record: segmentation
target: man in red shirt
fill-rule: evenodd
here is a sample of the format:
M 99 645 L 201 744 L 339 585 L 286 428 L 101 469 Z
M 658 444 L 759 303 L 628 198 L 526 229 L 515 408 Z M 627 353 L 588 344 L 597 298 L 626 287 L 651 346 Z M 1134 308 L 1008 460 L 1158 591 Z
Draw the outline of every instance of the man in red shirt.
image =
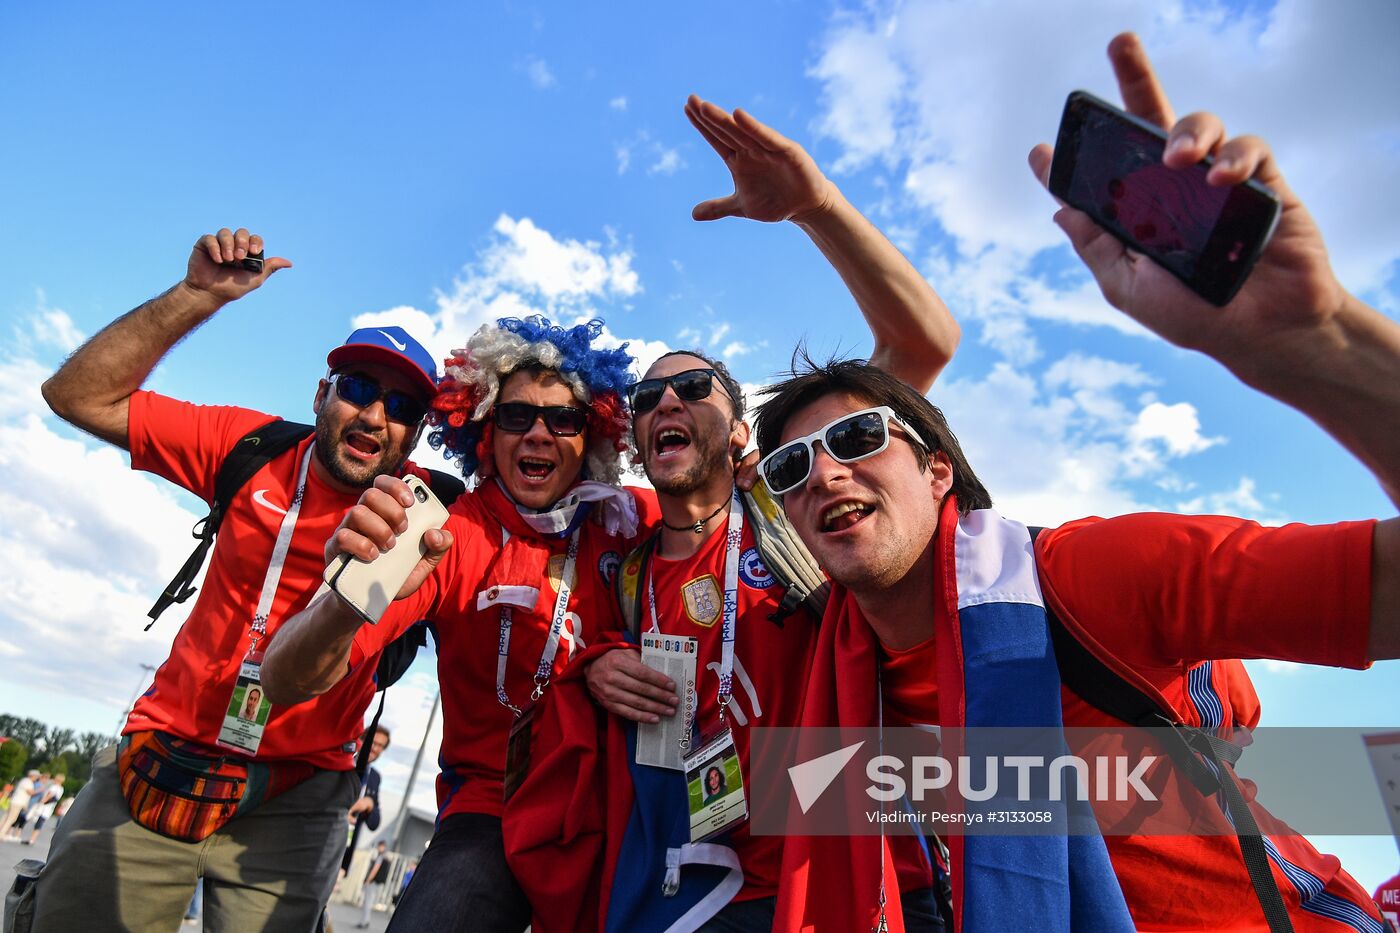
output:
M 1046 609 L 1095 657 L 1187 724 L 1223 736 L 1257 714 L 1230 658 L 1259 657 L 1359 668 L 1400 652 L 1400 520 L 1273 528 L 1238 519 L 1147 514 L 1075 521 L 1031 539 L 1025 527 L 998 516 L 939 411 L 917 393 L 875 368 L 851 360 L 815 367 L 774 387 L 756 419 L 763 473 L 800 535 L 835 581 L 803 714 L 812 721 L 845 709 L 844 725 L 874 725 L 882 702 L 911 721 L 951 726 L 1014 725 L 1104 726 L 1117 724 L 1061 683 L 1048 648 Z M 1279 194 L 1284 207 L 1277 231 L 1241 292 L 1226 308 L 1212 307 L 1069 207 L 1055 216 L 1112 304 L 1173 342 L 1207 352 L 1252 385 L 1309 414 L 1372 469 L 1393 500 L 1400 502 L 1400 326 L 1346 292 L 1333 275 L 1318 231 L 1257 137 L 1227 140 L 1216 117 L 1198 113 L 1173 126 L 1164 162 L 1175 171 L 1215 155 L 1209 183 L 1233 186 L 1253 176 Z M 1287 921 L 1266 922 L 1267 883 L 1253 883 L 1235 835 L 1067 837 L 962 837 L 952 840 L 956 912 L 961 929 L 1361 930 L 1381 931 L 1376 905 L 1333 857 L 1322 855 L 1255 804 L 1245 802 L 1264 833 L 1257 838 Z M 793 840 L 786 853 L 777 929 L 848 930 L 879 922 L 882 857 L 862 838 Z M 1109 51 L 1129 109 L 1170 127 L 1171 111 L 1136 36 L 1115 38 Z M 1004 858 L 986 859 L 991 840 L 1005 853 L 1059 853 L 1032 872 L 1014 871 Z M 997 626 L 976 626 L 977 619 L 1020 623 L 1038 613 L 1038 627 L 1018 643 L 999 641 Z M 1048 662 L 1053 694 L 1035 694 L 1024 670 L 1043 678 Z M 1042 145 L 1031 152 L 1032 166 L 1044 180 L 1052 154 Z M 1210 807 L 1195 786 L 1181 781 L 1181 800 Z M 987 711 L 1008 710 L 1017 723 L 991 719 Z M 857 693 L 868 700 L 861 713 L 850 699 Z
M 398 327 L 359 330 L 328 355 L 329 372 L 315 388 L 315 433 L 260 469 L 229 503 L 197 601 L 149 688 L 135 703 L 119 747 L 99 753 L 91 780 L 58 830 L 36 889 L 36 929 L 113 930 L 175 928 L 202 874 L 208 919 L 214 929 L 312 928 L 336 878 L 347 811 L 357 792 L 353 756 L 374 687 L 372 658 L 352 670 L 335 692 L 303 707 L 271 706 L 258 684 L 256 643 L 309 601 L 322 582 L 324 540 L 375 476 L 402 473 L 436 384 L 436 365 L 428 352 Z M 239 263 L 264 249 L 261 236 L 225 229 L 196 242 L 183 281 L 103 329 L 72 356 L 42 388 L 57 415 L 132 454 L 132 467 L 156 473 L 209 501 L 221 463 L 243 436 L 274 418 L 243 408 L 189 404 L 139 389 L 162 356 L 188 333 L 292 263 L 269 257 L 257 273 Z

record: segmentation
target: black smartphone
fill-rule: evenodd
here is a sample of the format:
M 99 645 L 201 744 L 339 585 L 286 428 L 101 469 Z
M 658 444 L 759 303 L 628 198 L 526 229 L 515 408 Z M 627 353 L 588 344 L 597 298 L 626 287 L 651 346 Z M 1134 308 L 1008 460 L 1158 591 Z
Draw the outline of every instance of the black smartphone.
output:
M 258 251 L 260 252 L 247 254 L 243 260 L 226 262 L 221 265 L 227 267 L 240 267 L 248 271 L 255 273 L 262 273 L 264 266 L 264 251 Z
M 1243 284 L 1275 229 L 1282 208 L 1278 196 L 1254 180 L 1233 186 L 1211 186 L 1204 180 L 1213 160 L 1209 158 L 1187 169 L 1171 169 L 1161 163 L 1167 134 L 1159 128 L 1082 90 L 1069 94 L 1060 126 L 1050 176 L 1049 191 L 1062 201 L 1086 213 L 1125 244 L 1153 259 L 1204 299 L 1219 307 L 1228 303 Z

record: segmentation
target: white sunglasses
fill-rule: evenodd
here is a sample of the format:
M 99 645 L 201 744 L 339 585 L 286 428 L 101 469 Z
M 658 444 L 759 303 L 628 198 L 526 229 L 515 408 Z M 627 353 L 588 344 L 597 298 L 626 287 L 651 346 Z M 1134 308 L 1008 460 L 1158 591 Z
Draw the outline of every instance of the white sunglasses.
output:
M 889 425 L 893 423 L 926 450 L 933 450 L 916 430 L 902 419 L 889 406 L 878 406 L 844 415 L 805 437 L 795 439 L 781 446 L 760 461 L 758 468 L 772 494 L 782 495 L 805 483 L 810 475 L 815 457 L 814 445 L 817 441 L 832 459 L 845 464 L 857 462 L 879 454 L 889 447 L 890 435 Z

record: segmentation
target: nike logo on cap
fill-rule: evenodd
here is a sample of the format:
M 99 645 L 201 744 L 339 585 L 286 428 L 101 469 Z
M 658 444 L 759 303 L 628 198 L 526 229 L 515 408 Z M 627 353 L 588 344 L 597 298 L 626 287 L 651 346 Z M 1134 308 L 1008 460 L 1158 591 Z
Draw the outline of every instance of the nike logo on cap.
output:
M 406 343 L 400 342 L 387 332 L 383 330 L 377 331 L 384 336 L 401 352 L 406 351 L 407 347 Z
M 258 505 L 282 515 L 287 515 L 287 510 L 268 501 L 266 497 L 268 490 L 264 488 L 256 490 L 252 495 L 252 500 Z

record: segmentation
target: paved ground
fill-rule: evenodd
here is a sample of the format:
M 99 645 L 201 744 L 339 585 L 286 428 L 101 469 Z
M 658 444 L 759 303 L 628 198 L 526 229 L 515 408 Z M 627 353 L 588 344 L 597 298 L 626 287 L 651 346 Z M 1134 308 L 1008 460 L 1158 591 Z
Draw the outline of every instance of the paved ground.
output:
M 47 857 L 48 846 L 52 833 L 52 828 L 45 828 L 33 847 L 12 842 L 0 842 L 0 878 L 4 882 L 0 894 L 10 889 L 14 876 L 14 868 L 22 860 L 28 858 L 43 859 Z M 334 933 L 353 933 L 360 918 L 360 908 L 338 902 L 333 897 L 330 912 Z M 380 933 L 387 928 L 389 914 L 375 911 L 372 915 L 369 931 Z M 189 923 L 169 933 L 186 933 L 198 929 L 198 924 Z

